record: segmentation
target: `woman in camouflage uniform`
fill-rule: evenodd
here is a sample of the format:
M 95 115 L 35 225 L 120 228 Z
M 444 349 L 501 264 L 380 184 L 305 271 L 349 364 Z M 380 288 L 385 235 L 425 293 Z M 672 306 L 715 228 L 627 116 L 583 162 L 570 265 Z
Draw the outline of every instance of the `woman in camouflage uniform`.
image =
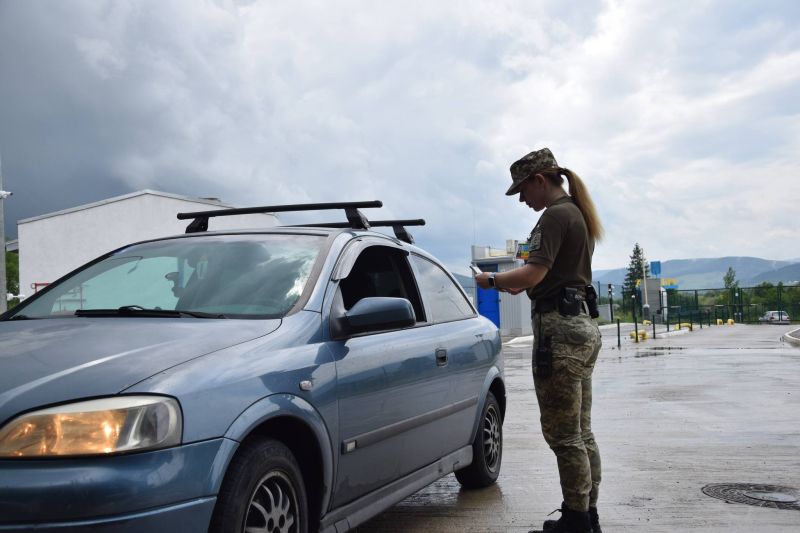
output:
M 537 212 L 545 209 L 528 240 L 529 256 L 524 266 L 503 273 L 483 273 L 476 276 L 476 283 L 483 288 L 493 287 L 500 291 L 516 294 L 525 290 L 531 299 L 534 337 L 533 375 L 541 417 L 542 431 L 546 441 L 556 455 L 563 497 L 561 518 L 557 521 L 545 521 L 544 530 L 550 532 L 601 533 L 596 507 L 601 473 L 599 452 L 591 430 L 591 374 L 601 346 L 600 331 L 588 312 L 594 292 L 591 288 L 591 259 L 595 244 L 602 236 L 603 231 L 592 200 L 580 178 L 570 170 L 559 167 L 551 151 L 544 148 L 526 155 L 511 166 L 512 184 L 506 195 L 520 194 L 519 200 Z M 565 176 L 569 185 L 569 195 L 562 187 Z

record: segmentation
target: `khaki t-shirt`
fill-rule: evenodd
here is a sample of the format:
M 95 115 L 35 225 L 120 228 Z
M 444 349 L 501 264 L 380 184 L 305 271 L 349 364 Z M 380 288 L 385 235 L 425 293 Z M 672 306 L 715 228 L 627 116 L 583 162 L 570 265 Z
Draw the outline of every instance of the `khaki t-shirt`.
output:
M 531 299 L 556 297 L 563 286 L 583 287 L 592 283 L 591 260 L 594 249 L 594 240 L 589 236 L 583 216 L 571 197 L 565 196 L 555 202 L 544 211 L 529 237 L 529 256 L 526 263 L 539 264 L 549 268 L 549 272 L 539 284 L 527 290 L 527 294 Z

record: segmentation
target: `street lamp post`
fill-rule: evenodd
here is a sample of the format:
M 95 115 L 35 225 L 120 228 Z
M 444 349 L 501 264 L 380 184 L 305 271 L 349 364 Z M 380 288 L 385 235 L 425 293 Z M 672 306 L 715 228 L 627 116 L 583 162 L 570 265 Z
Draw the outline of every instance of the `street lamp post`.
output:
M 2 254 L 0 254 L 0 313 L 7 311 L 7 298 L 6 267 L 6 246 L 4 224 L 4 199 L 13 194 L 3 190 L 2 175 L 2 162 L 0 158 L 0 241 L 2 244 Z
M 608 284 L 608 297 L 609 301 L 610 321 L 612 322 L 614 321 L 613 302 L 613 284 Z
M 648 300 L 647 281 L 647 277 L 646 266 L 644 260 L 642 262 L 642 280 L 644 301 L 643 303 L 642 316 L 643 320 L 650 318 L 650 308 Z

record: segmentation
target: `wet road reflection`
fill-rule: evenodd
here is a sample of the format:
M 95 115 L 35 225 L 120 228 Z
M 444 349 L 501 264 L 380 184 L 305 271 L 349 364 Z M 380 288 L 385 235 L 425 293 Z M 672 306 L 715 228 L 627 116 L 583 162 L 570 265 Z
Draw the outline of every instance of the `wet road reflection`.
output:
M 717 482 L 767 483 L 798 487 L 800 478 L 800 391 L 800 349 L 780 340 L 784 331 L 769 326 L 736 325 L 707 327 L 638 343 L 624 342 L 621 350 L 616 347 L 616 327 L 610 335 L 604 330 L 604 347 L 594 374 L 594 431 L 599 442 L 604 468 L 600 506 L 605 528 L 609 531 L 671 532 L 676 531 L 797 531 L 798 515 L 795 511 L 765 509 L 711 499 L 700 492 L 703 486 Z M 555 461 L 540 433 L 530 367 L 531 342 L 520 342 L 505 346 L 508 409 L 504 426 L 504 455 L 501 475 L 495 487 L 476 491 L 463 491 L 452 474 L 406 499 L 358 528 L 357 532 L 526 532 L 540 523 L 561 501 Z

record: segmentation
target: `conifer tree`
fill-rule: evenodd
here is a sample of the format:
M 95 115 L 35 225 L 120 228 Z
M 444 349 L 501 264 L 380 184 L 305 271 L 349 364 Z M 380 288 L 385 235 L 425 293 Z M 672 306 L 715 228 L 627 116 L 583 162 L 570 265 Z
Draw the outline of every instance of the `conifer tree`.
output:
M 646 263 L 642 249 L 638 243 L 636 243 L 633 249 L 623 286 L 624 291 L 628 295 L 632 294 L 636 287 L 637 281 L 642 279 L 643 268 L 646 274 L 649 274 L 649 265 Z

